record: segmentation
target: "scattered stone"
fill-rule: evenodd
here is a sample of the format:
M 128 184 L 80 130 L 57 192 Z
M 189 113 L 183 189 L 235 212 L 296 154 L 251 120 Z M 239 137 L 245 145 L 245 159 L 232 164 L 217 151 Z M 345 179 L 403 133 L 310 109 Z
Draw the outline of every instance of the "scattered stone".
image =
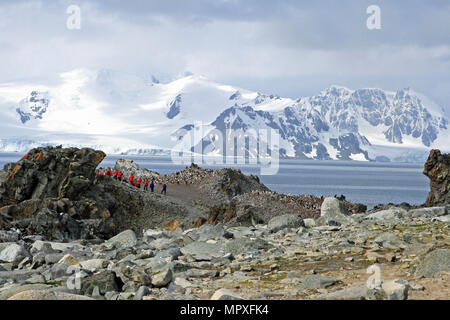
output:
M 350 225 L 356 222 L 352 219 L 350 217 L 342 202 L 336 198 L 332 197 L 328 197 L 324 199 L 321 208 L 321 216 L 315 221 L 319 225 L 329 225 L 328 222 L 331 221 L 337 222 L 341 225 Z
M 434 277 L 438 276 L 441 272 L 446 271 L 450 271 L 450 249 L 436 249 L 426 255 L 417 268 L 415 275 L 417 277 Z
M 143 300 L 143 297 L 149 294 L 150 293 L 150 289 L 146 286 L 140 286 L 133 299 L 134 300 Z
M 221 245 L 216 243 L 216 244 L 209 243 L 203 242 L 193 242 L 184 247 L 180 249 L 183 255 L 189 255 L 193 256 L 196 260 L 200 261 L 204 260 L 209 261 L 214 258 L 222 257 L 225 253 Z
M 171 269 L 167 268 L 167 269 L 155 274 L 152 276 L 152 280 L 151 282 L 153 286 L 158 287 L 163 287 L 169 284 L 169 283 L 172 279 L 173 275 Z
M 81 265 L 76 258 L 74 258 L 71 254 L 67 254 L 63 256 L 58 262 L 64 264 L 79 267 L 81 267 Z
M 253 239 L 245 238 L 238 239 L 234 239 L 225 244 L 225 249 L 226 253 L 230 253 L 236 256 L 244 253 L 253 252 L 261 250 L 267 250 L 273 247 L 268 242 L 260 238 Z
M 241 297 L 233 292 L 229 290 L 223 288 L 218 290 L 211 296 L 210 300 L 246 300 Z
M 370 214 L 366 216 L 366 219 L 377 219 L 384 220 L 399 219 L 403 217 L 408 212 L 404 209 L 399 207 L 396 207 L 388 209 L 379 211 Z
M 301 289 L 313 289 L 326 288 L 338 282 L 338 281 L 322 275 L 318 275 L 312 274 L 311 275 L 307 275 L 303 277 L 301 287 Z
M 394 280 L 382 281 L 382 289 L 386 294 L 388 300 L 407 300 L 408 296 L 409 285 L 407 281 L 400 279 L 398 279 Z
M 268 223 L 268 229 L 273 233 L 277 232 L 286 228 L 294 228 L 292 229 L 298 228 L 304 226 L 304 224 L 303 220 L 300 216 L 291 214 L 285 214 L 287 215 L 283 215 L 272 218 Z
M 402 240 L 401 240 L 395 235 L 391 233 L 387 232 L 385 232 L 376 237 L 374 241 L 376 243 L 382 247 L 392 249 L 404 248 L 408 245 Z
M 303 220 L 304 222 L 305 227 L 307 228 L 311 228 L 316 226 L 316 222 L 315 220 L 311 218 L 308 218 Z
M 26 290 L 28 291 L 23 291 L 12 296 L 7 300 L 95 300 L 90 297 L 68 293 L 58 291 L 44 290 Z
M 119 280 L 114 272 L 105 270 L 93 275 L 89 276 L 85 278 L 81 281 L 81 294 L 88 295 L 92 293 L 95 287 L 98 287 L 100 294 L 104 295 L 107 291 L 119 291 L 120 287 L 122 286 Z
M 31 254 L 22 246 L 17 244 L 11 244 L 0 252 L 0 262 L 10 262 L 14 264 L 18 264 L 26 257 L 32 258 Z
M 137 238 L 135 232 L 132 230 L 126 230 L 111 238 L 106 242 L 112 244 L 116 243 L 123 247 L 134 247 L 137 243 Z

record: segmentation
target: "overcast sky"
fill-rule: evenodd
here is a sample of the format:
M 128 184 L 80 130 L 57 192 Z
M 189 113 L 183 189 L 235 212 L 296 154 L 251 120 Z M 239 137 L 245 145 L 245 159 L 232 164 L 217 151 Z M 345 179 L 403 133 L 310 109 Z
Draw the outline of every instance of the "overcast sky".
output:
M 92 68 L 109 68 L 144 75 L 174 75 L 189 71 L 206 76 L 211 79 L 257 91 L 295 98 L 315 94 L 332 83 L 352 88 L 375 87 L 392 90 L 409 87 L 425 94 L 448 109 L 450 102 L 450 1 L 446 0 L 383 0 L 314 1 L 286 0 L 182 0 L 88 1 L 78 0 L 6 1 L 0 0 L 0 82 L 7 82 L 40 79 L 53 79 L 61 72 L 83 67 Z M 381 9 L 381 30 L 369 30 L 366 25 L 368 5 L 377 4 Z M 81 30 L 69 30 L 66 25 L 69 15 L 65 12 L 72 3 L 81 8 Z

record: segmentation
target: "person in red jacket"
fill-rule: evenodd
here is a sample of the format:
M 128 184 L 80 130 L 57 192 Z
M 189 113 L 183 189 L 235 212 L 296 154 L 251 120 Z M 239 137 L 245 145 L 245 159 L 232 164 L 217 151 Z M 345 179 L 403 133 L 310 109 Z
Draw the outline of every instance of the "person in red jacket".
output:
M 114 170 L 113 175 L 114 179 L 116 179 L 117 181 L 118 177 L 118 171 L 116 170 Z
M 112 175 L 111 171 L 109 168 L 106 172 L 106 175 L 109 177 L 113 176 Z
M 147 177 L 144 181 L 144 191 L 147 191 L 148 190 L 149 182 L 148 178 Z
M 123 173 L 121 170 L 118 174 L 118 177 L 119 181 L 122 181 Z
M 137 188 L 140 188 L 141 186 L 142 181 L 140 177 L 137 182 Z
M 134 176 L 135 175 L 131 174 L 129 180 L 131 185 L 135 184 L 134 183 Z

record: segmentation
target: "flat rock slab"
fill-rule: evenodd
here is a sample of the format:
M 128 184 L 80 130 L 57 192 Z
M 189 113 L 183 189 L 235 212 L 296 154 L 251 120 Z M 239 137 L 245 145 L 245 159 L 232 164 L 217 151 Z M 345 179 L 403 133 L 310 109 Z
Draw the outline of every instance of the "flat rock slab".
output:
M 135 246 L 137 243 L 137 238 L 135 232 L 131 230 L 126 230 L 107 240 L 107 243 L 118 243 L 123 246 L 130 246 L 128 247 Z
M 326 288 L 338 282 L 339 281 L 322 275 L 306 275 L 302 280 L 301 289 L 315 289 Z
M 426 255 L 419 265 L 415 274 L 416 277 L 434 277 L 438 276 L 441 272 L 446 271 L 450 271 L 450 249 L 436 249 Z
M 407 213 L 407 211 L 401 208 L 393 208 L 389 209 L 383 210 L 376 212 L 375 212 L 366 216 L 366 219 L 376 220 L 380 219 L 381 220 L 387 220 L 401 218 Z
M 354 286 L 356 287 L 351 287 L 343 289 L 328 294 L 324 294 L 317 296 L 312 297 L 315 299 L 324 300 L 365 300 L 366 298 L 367 289 L 368 288 L 364 287 Z
M 225 244 L 225 249 L 226 253 L 230 253 L 236 256 L 237 255 L 246 253 L 254 251 L 265 250 L 272 248 L 271 244 L 264 240 L 259 238 L 254 239 L 246 238 L 240 238 L 238 239 L 234 239 Z
M 225 253 L 223 249 L 223 246 L 217 243 L 195 242 L 193 242 L 180 249 L 183 255 L 190 255 L 194 257 L 197 261 L 206 260 L 210 260 L 213 258 L 218 258 L 224 256 Z
M 53 250 L 58 250 L 63 251 L 68 250 L 72 250 L 76 248 L 81 250 L 85 248 L 84 246 L 77 242 L 64 243 L 60 242 L 54 242 L 37 240 L 32 244 L 31 251 L 40 251 L 44 248 L 45 244 L 45 243 L 50 244 Z
M 86 296 L 73 294 L 62 292 L 47 290 L 26 290 L 28 291 L 23 291 L 12 296 L 7 300 L 95 300 L 91 298 Z
M 292 214 L 285 214 L 287 215 L 283 215 L 272 218 L 268 223 L 268 229 L 273 233 L 277 232 L 286 228 L 298 228 L 304 226 L 304 224 L 303 220 L 300 216 Z
M 44 290 L 52 288 L 53 287 L 49 285 L 39 284 L 33 284 L 21 285 L 15 284 L 11 286 L 10 286 L 0 289 L 0 300 L 6 300 L 10 297 L 18 293 L 29 290 Z
M 25 269 L 24 270 L 4 271 L 0 271 L 0 281 L 1 279 L 8 280 L 13 280 L 17 282 L 22 282 L 37 274 L 39 274 L 39 271 L 35 270 L 31 270 Z

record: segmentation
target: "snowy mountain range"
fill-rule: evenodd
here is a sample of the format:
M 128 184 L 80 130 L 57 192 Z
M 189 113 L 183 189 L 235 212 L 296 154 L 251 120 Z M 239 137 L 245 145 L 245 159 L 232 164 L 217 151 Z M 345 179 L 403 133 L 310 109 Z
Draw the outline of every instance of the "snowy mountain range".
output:
M 16 151 L 23 152 L 40 145 L 88 146 L 101 149 L 110 154 L 168 154 L 170 150 L 181 146 L 194 151 L 200 143 L 208 155 L 224 154 L 224 146 L 214 142 L 216 132 L 221 132 L 225 138 L 230 131 L 236 136 L 244 136 L 255 130 L 277 130 L 280 136 L 279 150 L 281 156 L 305 159 L 375 160 L 384 161 L 423 161 L 430 148 L 450 149 L 450 127 L 447 115 L 444 110 L 422 95 L 410 89 L 401 89 L 395 92 L 375 88 L 353 90 L 333 85 L 314 96 L 293 99 L 259 93 L 228 85 L 219 84 L 200 76 L 188 74 L 171 81 L 160 81 L 153 76 L 143 78 L 111 70 L 95 70 L 80 69 L 61 74 L 59 83 L 48 84 L 18 83 L 0 84 L 0 106 L 2 113 L 0 124 L 0 151 Z M 249 143 L 244 146 L 250 156 L 256 153 Z M 191 133 L 200 129 L 202 135 L 193 141 Z

